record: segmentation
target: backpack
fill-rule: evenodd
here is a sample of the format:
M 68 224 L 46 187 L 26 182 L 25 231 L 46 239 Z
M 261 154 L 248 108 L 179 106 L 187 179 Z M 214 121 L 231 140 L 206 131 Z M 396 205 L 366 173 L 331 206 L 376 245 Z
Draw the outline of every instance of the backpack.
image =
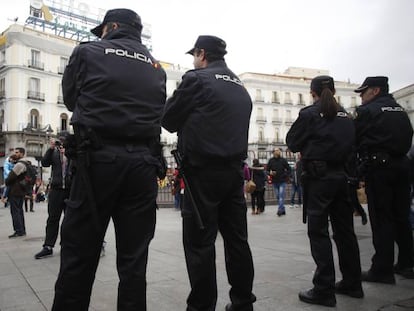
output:
M 36 182 L 37 176 L 37 168 L 33 165 L 25 161 L 17 161 L 24 164 L 26 168 L 26 170 L 23 174 L 23 178 L 20 180 L 20 184 L 25 191 L 26 194 L 32 194 L 33 187 Z

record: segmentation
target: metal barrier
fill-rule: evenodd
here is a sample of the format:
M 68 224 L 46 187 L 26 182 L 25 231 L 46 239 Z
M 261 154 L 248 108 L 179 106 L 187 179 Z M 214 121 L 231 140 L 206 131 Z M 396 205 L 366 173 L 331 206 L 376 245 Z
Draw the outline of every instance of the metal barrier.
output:
M 174 197 L 171 192 L 171 182 L 166 183 L 161 185 L 158 190 L 157 203 L 159 207 L 174 207 Z M 273 205 L 277 204 L 277 202 L 272 185 L 268 184 L 266 187 L 265 196 L 265 201 L 267 205 Z M 288 183 L 285 190 L 285 202 L 286 204 L 290 203 L 292 191 L 292 186 Z M 246 194 L 246 199 L 248 207 L 250 207 L 251 198 L 250 194 Z M 297 198 L 294 199 L 297 201 Z
M 174 170 L 176 165 L 173 156 L 166 156 L 166 160 L 169 166 L 166 178 L 162 181 L 159 182 L 159 186 L 157 199 L 157 203 L 159 207 L 174 207 L 174 197 L 171 192 L 171 188 Z M 266 184 L 265 199 L 266 204 L 277 204 L 272 184 Z M 292 190 L 292 187 L 290 183 L 287 183 L 285 191 L 285 202 L 286 204 L 290 203 Z M 285 151 L 281 154 L 291 163 L 294 163 L 296 160 L 295 156 L 290 152 Z M 251 197 L 249 194 L 246 194 L 246 200 L 249 208 L 250 205 Z M 264 151 L 268 159 L 272 157 L 272 151 Z M 249 155 L 253 155 L 255 154 L 250 152 Z M 295 201 L 297 200 L 295 197 Z

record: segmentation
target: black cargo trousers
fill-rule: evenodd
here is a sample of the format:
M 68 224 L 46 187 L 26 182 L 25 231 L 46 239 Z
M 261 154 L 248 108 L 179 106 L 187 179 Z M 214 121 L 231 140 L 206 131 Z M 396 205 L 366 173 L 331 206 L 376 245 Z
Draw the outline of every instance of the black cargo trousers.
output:
M 184 203 L 182 212 L 183 220 L 183 241 L 186 261 L 191 287 L 191 291 L 187 299 L 187 311 L 214 311 L 217 299 L 216 264 L 215 241 L 219 230 L 224 242 L 224 248 L 227 276 L 231 287 L 230 292 L 230 297 L 234 310 L 247 311 L 253 310 L 252 304 L 256 299 L 252 292 L 254 270 L 252 256 L 247 237 L 247 222 L 246 215 L 247 209 L 243 189 L 243 175 L 242 162 L 235 162 L 221 165 L 217 164 L 206 165 L 199 167 L 186 167 L 185 172 L 202 219 L 205 229 L 200 231 L 193 215 L 193 208 L 189 199 L 188 189 L 184 190 Z
M 391 158 L 385 163 L 372 166 L 368 171 L 366 178 L 366 189 L 369 214 L 372 231 L 372 236 L 375 253 L 372 258 L 372 264 L 371 269 L 373 273 L 380 275 L 392 275 L 394 262 L 394 241 L 398 247 L 398 256 L 396 264 L 401 268 L 413 268 L 413 239 L 411 226 L 409 221 L 410 205 L 410 186 L 409 161 L 407 157 L 403 157 Z
M 341 271 L 344 283 L 348 286 L 357 286 L 361 284 L 361 273 L 360 256 L 358 244 L 354 231 L 353 220 L 353 210 L 348 193 L 349 190 L 347 182 L 347 178 L 343 170 L 332 170 L 328 169 L 324 177 L 307 176 L 304 184 L 306 195 L 304 198 L 308 216 L 308 235 L 310 242 L 312 256 L 317 266 L 313 278 L 314 290 L 321 295 L 331 295 L 335 293 L 335 270 L 332 249 L 332 245 L 329 234 L 329 221 L 330 221 L 333 233 L 333 238 L 337 246 L 340 271 Z
M 99 228 L 95 226 L 90 205 L 80 173 L 76 172 L 72 185 L 70 197 L 61 229 L 61 262 L 59 274 L 55 287 L 55 295 L 52 310 L 58 311 L 67 310 L 87 311 L 90 301 L 91 292 L 100 255 L 102 244 L 110 218 L 112 218 L 115 227 L 117 258 L 117 268 L 119 277 L 118 296 L 118 310 L 146 310 L 146 270 L 149 244 L 153 237 L 155 228 L 156 214 L 157 179 L 156 174 L 158 162 L 150 153 L 149 148 L 143 144 L 119 144 L 117 145 L 107 145 L 96 151 L 91 151 L 90 160 L 89 175 L 96 203 L 96 214 L 99 221 Z

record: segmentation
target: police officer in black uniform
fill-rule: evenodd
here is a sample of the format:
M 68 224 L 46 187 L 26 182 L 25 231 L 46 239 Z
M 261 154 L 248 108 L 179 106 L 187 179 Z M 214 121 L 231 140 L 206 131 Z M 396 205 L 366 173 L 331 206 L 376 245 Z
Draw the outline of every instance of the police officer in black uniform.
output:
M 412 232 L 409 221 L 410 203 L 410 188 L 409 161 L 406 155 L 411 146 L 413 129 L 407 114 L 388 92 L 388 78 L 383 76 L 375 77 L 367 77 L 363 83 L 355 92 L 360 93 L 362 105 L 357 108 L 357 116 L 355 120 L 357 140 L 358 155 L 361 162 L 362 173 L 365 178 L 369 214 L 375 251 L 370 269 L 362 274 L 363 281 L 395 284 L 394 272 L 413 279 L 413 241 Z M 394 268 L 394 240 L 398 246 L 398 257 Z
M 117 267 L 120 280 L 118 288 L 118 310 L 146 310 L 146 269 L 149 244 L 154 235 L 156 211 L 157 173 L 160 167 L 158 145 L 161 128 L 160 121 L 166 98 L 166 74 L 141 41 L 142 24 L 140 17 L 133 11 L 126 9 L 114 9 L 107 12 L 102 23 L 91 31 L 103 40 L 79 45 L 74 50 L 65 71 L 62 84 L 65 105 L 73 114 L 71 121 L 75 131 L 76 146 L 75 153 L 76 170 L 61 230 L 61 265 L 55 288 L 55 295 L 52 310 L 88 310 L 93 282 L 106 229 L 111 217 L 115 227 L 117 255 Z M 68 155 L 68 146 L 65 151 Z
M 308 229 L 312 255 L 317 266 L 313 279 L 314 288 L 299 293 L 299 299 L 307 303 L 318 304 L 332 307 L 336 305 L 335 292 L 357 298 L 362 298 L 364 294 L 361 285 L 361 273 L 359 249 L 353 226 L 353 210 L 348 195 L 347 177 L 344 170 L 344 166 L 355 140 L 355 131 L 353 123 L 345 111 L 336 101 L 334 97 L 335 91 L 333 78 L 329 76 L 318 76 L 311 81 L 311 93 L 314 100 L 314 104 L 301 110 L 298 117 L 287 134 L 286 141 L 290 150 L 301 153 L 304 173 L 303 187 L 304 193 L 303 204 L 307 211 Z M 335 272 L 332 248 L 328 227 L 329 219 L 332 225 L 333 235 L 337 247 L 340 267 L 343 279 L 335 284 Z
M 178 149 L 183 158 L 183 169 L 205 227 L 202 231 L 195 220 L 193 207 L 190 203 L 188 189 L 184 192 L 183 221 L 183 239 L 186 261 L 191 287 L 191 291 L 187 300 L 187 311 L 206 310 L 215 310 L 217 295 L 215 256 L 215 240 L 219 230 L 224 240 L 227 274 L 231 286 L 230 295 L 231 303 L 226 306 L 226 310 L 252 311 L 255 297 L 252 293 L 252 287 L 254 272 L 252 257 L 247 238 L 246 204 L 243 192 L 243 161 L 247 156 L 248 129 L 252 103 L 249 95 L 239 79 L 227 66 L 224 59 L 226 52 L 226 45 L 223 40 L 214 36 L 199 36 L 194 47 L 188 53 L 194 56 L 194 69 L 187 72 L 178 88 L 167 102 L 162 121 L 162 126 L 171 132 L 178 132 Z

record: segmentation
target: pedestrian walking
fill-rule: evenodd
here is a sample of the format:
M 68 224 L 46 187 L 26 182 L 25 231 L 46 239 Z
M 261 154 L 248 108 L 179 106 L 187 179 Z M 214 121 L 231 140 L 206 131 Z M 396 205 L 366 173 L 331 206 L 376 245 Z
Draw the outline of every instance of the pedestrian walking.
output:
M 16 161 L 16 163 L 8 175 L 5 181 L 6 186 L 9 187 L 8 200 L 10 204 L 10 209 L 12 220 L 14 232 L 13 234 L 9 235 L 9 238 L 14 238 L 24 236 L 26 236 L 26 231 L 24 215 L 23 208 L 24 197 L 27 192 L 27 188 L 25 183 L 24 185 L 24 177 L 23 177 L 26 171 L 29 164 L 28 160 L 24 158 L 25 154 L 25 149 L 20 147 L 15 148 L 14 154 Z
M 282 157 L 280 148 L 275 148 L 273 152 L 273 157 L 268 161 L 267 168 L 267 173 L 271 176 L 272 180 L 273 190 L 274 188 L 275 197 L 278 202 L 278 209 L 277 214 L 280 218 L 280 216 L 286 215 L 285 207 L 284 203 L 285 199 L 285 194 L 286 184 L 289 177 L 291 173 L 291 169 L 286 159 Z

